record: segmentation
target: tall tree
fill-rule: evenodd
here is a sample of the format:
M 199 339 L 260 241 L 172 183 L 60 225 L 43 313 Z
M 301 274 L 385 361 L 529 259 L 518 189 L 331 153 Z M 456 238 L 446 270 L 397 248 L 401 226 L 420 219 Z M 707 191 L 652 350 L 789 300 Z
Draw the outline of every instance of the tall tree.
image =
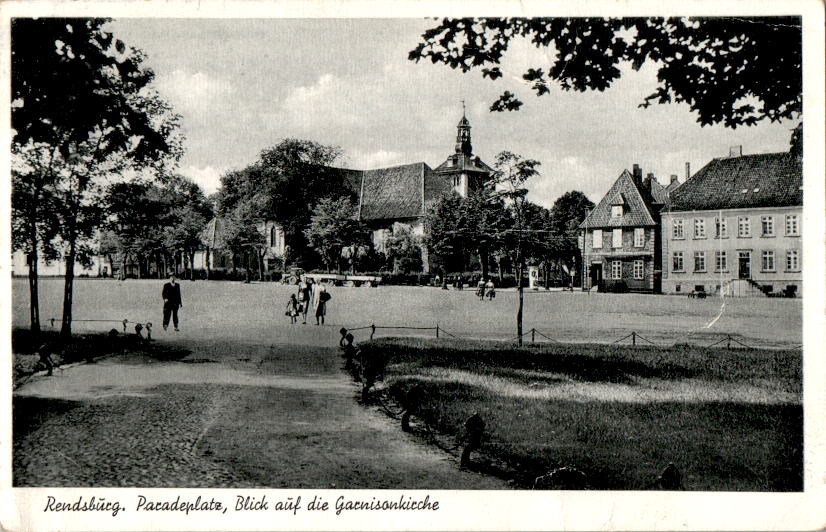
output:
M 318 253 L 327 269 L 341 271 L 342 249 L 359 246 L 366 240 L 367 231 L 357 219 L 357 213 L 355 205 L 349 197 L 341 197 L 337 199 L 325 198 L 320 200 L 313 211 L 310 223 L 304 231 L 309 246 Z
M 526 199 L 528 191 L 524 184 L 531 178 L 539 175 L 537 168 L 540 164 L 537 160 L 524 158 L 511 152 L 503 151 L 496 156 L 492 180 L 496 185 L 494 189 L 497 195 L 503 199 L 511 213 L 513 222 L 512 227 L 505 231 L 507 248 L 511 250 L 513 260 L 516 270 L 516 277 L 518 300 L 516 317 L 518 345 L 522 346 L 524 294 L 523 279 L 526 260 L 534 256 L 543 245 L 542 234 L 535 227 L 539 222 L 535 206 Z
M 258 161 L 244 169 L 227 173 L 222 178 L 222 184 L 218 194 L 219 215 L 231 211 L 238 202 L 250 200 L 255 206 L 256 214 L 262 220 L 273 219 L 282 227 L 292 257 L 302 263 L 312 263 L 313 259 L 304 237 L 304 231 L 309 224 L 314 208 L 321 199 L 345 197 L 355 199 L 356 189 L 348 180 L 345 171 L 330 167 L 342 154 L 338 147 L 322 145 L 313 141 L 297 139 L 285 139 L 277 145 L 262 152 Z
M 473 249 L 473 243 L 465 200 L 457 193 L 451 192 L 438 200 L 428 208 L 424 220 L 425 234 L 424 243 L 427 248 L 429 259 L 446 271 L 463 271 L 467 265 L 469 252 Z
M 565 193 L 556 200 L 551 210 L 552 224 L 557 239 L 555 251 L 558 257 L 572 272 L 579 272 L 581 267 L 579 263 L 581 259 L 578 241 L 579 233 L 578 225 L 584 220 L 587 210 L 594 208 L 594 204 L 581 191 L 570 191 Z
M 163 241 L 166 250 L 176 255 L 181 255 L 190 279 L 194 277 L 194 257 L 196 252 L 201 246 L 201 233 L 213 214 L 211 205 L 198 185 L 182 175 L 175 175 L 160 187 L 160 193 L 164 195 L 169 204 L 169 210 L 166 217 Z
M 800 117 L 802 110 L 802 33 L 800 17 L 691 17 L 649 18 L 478 18 L 444 19 L 422 35 L 422 40 L 409 54 L 409 59 L 417 62 L 424 59 L 466 72 L 478 67 L 483 77 L 495 80 L 505 76 L 500 65 L 511 41 L 525 38 L 538 48 L 550 48 L 549 63 L 528 68 L 521 77 L 538 96 L 548 94 L 554 84 L 567 91 L 605 90 L 622 75 L 619 65 L 629 62 L 636 71 L 646 62 L 654 63 L 658 71 L 658 87 L 639 104 L 644 108 L 654 103 L 685 102 L 701 124 L 722 123 L 732 128 L 766 119 L 773 121 Z M 524 102 L 507 89 L 491 106 L 491 111 L 518 110 Z
M 395 224 L 392 232 L 385 241 L 385 247 L 387 259 L 392 265 L 394 272 L 410 273 L 423 271 L 421 239 L 414 234 L 408 225 L 401 224 Z
M 30 142 L 23 146 L 13 143 L 12 150 L 12 245 L 14 250 L 20 250 L 26 254 L 28 266 L 28 280 L 30 295 L 30 329 L 36 333 L 40 331 L 39 296 L 38 289 L 38 264 L 41 256 L 49 260 L 55 260 L 58 255 L 55 241 L 58 226 L 55 214 L 55 198 L 50 187 L 55 178 L 56 172 L 55 164 L 60 163 L 55 158 L 55 150 L 47 144 Z
M 180 155 L 180 143 L 175 134 L 179 119 L 151 88 L 154 73 L 143 64 L 144 56 L 138 49 L 130 48 L 103 28 L 106 19 L 14 18 L 12 22 L 12 111 L 13 143 L 21 147 L 30 143 L 50 145 L 60 162 L 60 170 L 52 183 L 66 267 L 61 335 L 71 335 L 73 282 L 75 262 L 83 258 L 87 243 L 101 222 L 100 198 L 105 180 L 127 168 L 158 167 Z

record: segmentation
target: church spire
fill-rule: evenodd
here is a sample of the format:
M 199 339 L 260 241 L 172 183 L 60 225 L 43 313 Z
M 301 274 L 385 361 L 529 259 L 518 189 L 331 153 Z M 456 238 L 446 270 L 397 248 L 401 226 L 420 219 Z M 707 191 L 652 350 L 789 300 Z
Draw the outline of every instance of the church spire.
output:
M 455 149 L 456 153 L 468 156 L 472 155 L 472 149 L 470 131 L 471 127 L 466 117 L 465 105 L 465 101 L 462 99 L 463 115 L 457 127 L 457 137 Z

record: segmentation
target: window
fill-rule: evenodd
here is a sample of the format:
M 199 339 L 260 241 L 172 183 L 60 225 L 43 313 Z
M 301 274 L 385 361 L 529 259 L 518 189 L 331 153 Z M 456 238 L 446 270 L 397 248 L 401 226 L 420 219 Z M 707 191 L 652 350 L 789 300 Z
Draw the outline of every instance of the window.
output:
M 277 227 L 273 226 L 270 231 L 270 246 L 272 247 L 276 247 L 277 245 L 277 235 L 276 228 Z
M 622 229 L 613 229 L 612 238 L 612 248 L 622 248 Z
M 694 254 L 694 272 L 706 272 L 706 253 L 703 251 L 696 251 Z
M 676 284 L 675 287 L 675 292 L 681 292 L 681 286 L 680 284 Z
M 761 222 L 762 236 L 767 237 L 775 236 L 774 225 L 774 216 L 761 216 Z
M 684 221 L 676 219 L 673 222 L 673 239 L 684 239 Z
M 720 272 L 724 272 L 728 270 L 727 265 L 727 251 L 716 251 L 715 256 L 715 271 Z
M 593 231 L 592 238 L 592 248 L 598 249 L 603 247 L 603 233 L 601 229 L 597 229 Z
M 738 217 L 738 237 L 744 238 L 751 236 L 750 221 L 749 217 Z
M 675 271 L 680 272 L 684 271 L 684 253 L 681 251 L 674 251 L 672 258 L 672 270 Z
M 799 250 L 788 250 L 786 256 L 786 270 L 791 272 L 795 272 L 800 271 L 799 256 Z
M 622 262 L 620 261 L 613 261 L 612 264 L 612 278 L 615 279 L 621 279 L 622 277 Z
M 701 218 L 696 218 L 698 219 L 694 219 L 694 238 L 706 238 L 706 228 L 705 219 Z
M 798 215 L 786 215 L 785 219 L 786 231 L 786 236 L 800 236 L 800 230 L 799 219 Z
M 728 238 L 727 229 L 727 222 L 726 218 L 715 218 L 715 238 Z
M 644 279 L 644 260 L 635 260 L 633 264 L 633 279 Z
M 638 247 L 640 248 L 644 247 L 645 241 L 645 228 L 634 228 L 634 247 Z
M 623 215 L 623 206 L 621 205 L 612 205 L 611 212 L 611 217 L 614 218 L 621 218 Z
M 775 271 L 775 252 L 770 250 L 766 250 L 762 252 L 762 271 Z

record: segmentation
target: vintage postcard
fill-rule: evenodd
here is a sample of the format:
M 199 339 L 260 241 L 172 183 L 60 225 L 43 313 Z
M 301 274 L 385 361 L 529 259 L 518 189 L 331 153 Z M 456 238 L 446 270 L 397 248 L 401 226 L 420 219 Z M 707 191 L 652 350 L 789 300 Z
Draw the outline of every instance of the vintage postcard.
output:
M 824 10 L 821 2 L 466 2 L 6 2 L 1 4 L 5 106 L 2 204 L 3 336 L 6 356 L 0 527 L 7 530 L 815 530 L 826 528 L 824 281 Z

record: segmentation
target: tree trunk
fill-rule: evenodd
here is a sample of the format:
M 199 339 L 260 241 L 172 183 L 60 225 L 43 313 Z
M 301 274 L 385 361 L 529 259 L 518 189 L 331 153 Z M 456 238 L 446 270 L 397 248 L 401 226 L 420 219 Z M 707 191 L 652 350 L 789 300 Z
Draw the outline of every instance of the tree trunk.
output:
M 522 342 L 523 327 L 523 299 L 524 293 L 522 285 L 522 275 L 523 269 L 521 257 L 517 261 L 516 277 L 518 292 L 518 299 L 517 320 L 518 346 L 522 347 L 523 341 Z
M 211 263 L 210 265 L 211 257 L 211 248 L 206 246 L 205 251 L 205 263 L 206 277 L 208 281 L 211 277 Z
M 60 335 L 64 338 L 68 338 L 71 336 L 72 318 L 73 287 L 74 273 L 74 268 L 76 257 L 76 245 L 74 237 L 70 237 L 69 247 L 69 251 L 65 259 L 66 270 L 65 275 L 63 307 L 63 312 Z
M 40 333 L 41 329 L 39 315 L 38 275 L 38 263 L 37 242 L 36 237 L 31 241 L 32 250 L 29 254 L 29 268 L 28 277 L 30 292 L 30 313 L 31 331 L 34 333 Z
M 194 261 L 195 263 L 195 259 L 194 257 L 195 253 L 196 252 L 192 251 L 189 253 L 190 267 L 190 280 L 195 280 L 194 272 L 195 270 Z
M 489 274 L 489 256 L 486 246 L 479 246 L 478 251 L 480 261 L 482 276 L 484 278 L 488 278 Z

